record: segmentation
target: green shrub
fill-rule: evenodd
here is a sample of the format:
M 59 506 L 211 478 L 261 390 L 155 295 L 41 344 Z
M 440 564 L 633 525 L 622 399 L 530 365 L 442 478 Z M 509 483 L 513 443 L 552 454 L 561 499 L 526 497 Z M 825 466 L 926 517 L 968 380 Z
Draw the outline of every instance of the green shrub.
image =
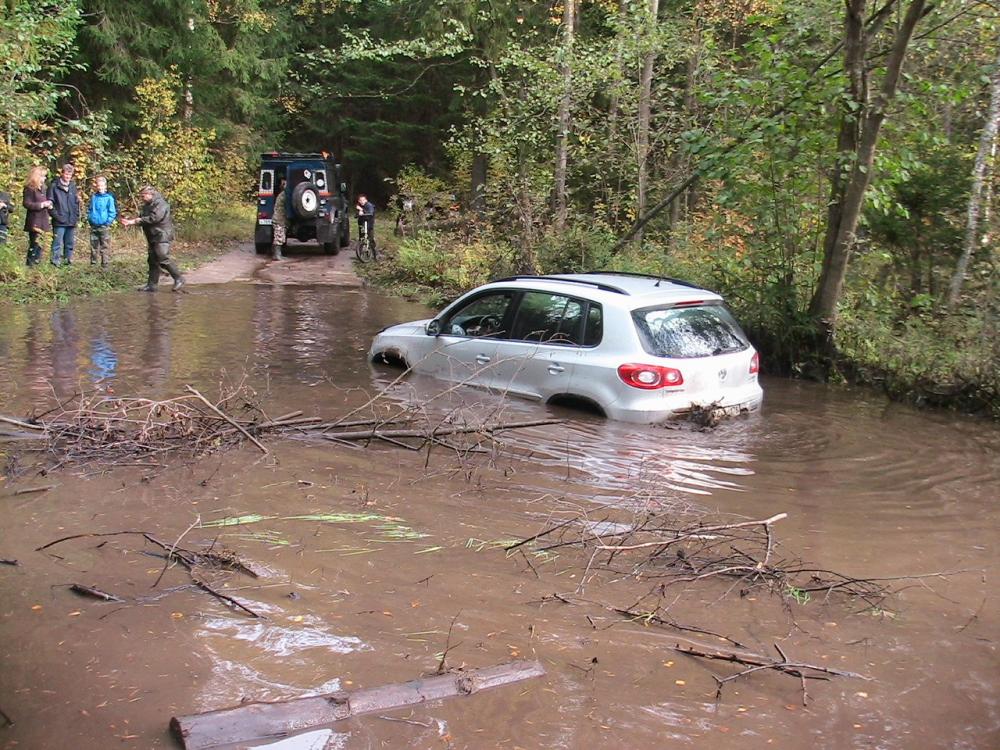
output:
M 594 229 L 573 225 L 561 234 L 547 233 L 540 239 L 537 250 L 538 262 L 542 273 L 567 273 L 610 269 L 614 261 L 611 251 L 616 238 L 606 229 Z

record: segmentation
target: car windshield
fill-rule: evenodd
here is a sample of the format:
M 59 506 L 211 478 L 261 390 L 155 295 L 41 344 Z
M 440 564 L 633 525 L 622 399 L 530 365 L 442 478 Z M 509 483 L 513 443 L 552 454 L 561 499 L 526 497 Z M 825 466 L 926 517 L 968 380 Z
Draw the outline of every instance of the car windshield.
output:
M 705 357 L 744 350 L 750 345 L 739 325 L 726 308 L 720 305 L 701 305 L 703 306 L 650 308 L 634 311 L 632 315 L 644 349 L 651 355 L 662 357 L 679 358 Z

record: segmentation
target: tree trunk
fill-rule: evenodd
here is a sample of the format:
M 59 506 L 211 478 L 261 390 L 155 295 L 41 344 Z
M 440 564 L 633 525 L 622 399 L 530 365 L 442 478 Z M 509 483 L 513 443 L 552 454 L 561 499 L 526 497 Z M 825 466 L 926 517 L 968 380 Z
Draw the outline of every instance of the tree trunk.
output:
M 538 270 L 534 224 L 534 210 L 533 205 L 534 197 L 530 185 L 530 179 L 528 173 L 526 148 L 523 144 L 519 149 L 517 178 L 518 182 L 517 205 L 520 216 L 522 228 L 522 237 L 516 261 L 517 273 L 526 274 L 536 274 Z
M 974 164 L 972 175 L 972 187 L 968 204 L 966 229 L 963 246 L 956 268 L 951 280 L 947 301 L 948 308 L 953 309 L 957 304 L 968 268 L 979 238 L 980 216 L 983 205 L 984 187 L 1000 123 L 1000 56 L 998 56 L 991 78 L 990 101 L 988 112 L 981 134 L 979 148 Z
M 571 111 L 573 76 L 573 64 L 572 60 L 575 34 L 575 13 L 577 0 L 563 0 L 564 11 L 563 16 L 563 57 L 560 67 L 563 85 L 563 90 L 558 112 L 556 154 L 554 178 L 554 226 L 559 233 L 565 229 L 568 215 L 567 181 L 568 161 L 568 143 L 572 125 L 572 115 Z
M 486 207 L 486 192 L 488 173 L 488 158 L 486 154 L 482 153 L 476 153 L 473 157 L 471 168 L 471 209 L 481 218 L 485 217 Z
M 605 151 L 605 163 L 608 169 L 602 170 L 605 188 L 606 217 L 609 225 L 614 226 L 618 218 L 621 192 L 621 171 L 618 166 L 620 162 L 616 158 L 619 136 L 620 103 L 618 85 L 612 89 L 608 109 L 608 133 Z M 616 42 L 614 69 L 617 76 L 621 73 L 623 65 L 623 41 L 619 38 Z M 617 13 L 621 29 L 626 29 L 624 0 L 619 0 Z M 611 184 L 610 180 L 615 178 L 616 184 Z
M 895 96 L 904 58 L 915 27 L 924 12 L 925 0 L 912 0 L 896 31 L 880 89 L 872 102 L 867 102 L 863 55 L 869 38 L 864 26 L 866 0 L 847 0 L 845 67 L 850 78 L 850 94 L 860 118 L 849 110 L 843 116 L 839 141 L 842 158 L 835 175 L 824 245 L 823 268 L 809 310 L 817 326 L 817 330 L 829 343 L 835 331 L 837 307 L 841 297 L 848 263 L 856 238 L 856 232 L 869 183 L 880 130 L 886 116 L 886 109 Z M 842 170 L 850 165 L 850 175 L 844 184 L 838 184 Z M 847 150 L 848 145 L 854 145 L 853 154 Z
M 637 181 L 637 217 L 645 216 L 648 202 L 648 163 L 651 121 L 651 107 L 652 85 L 656 55 L 655 46 L 647 39 L 640 81 L 640 90 L 638 106 L 637 139 L 637 164 L 638 168 Z M 659 0 L 648 0 L 648 14 L 646 20 L 646 34 L 656 29 L 658 18 Z M 636 233 L 636 237 L 641 243 L 642 235 L 641 230 Z

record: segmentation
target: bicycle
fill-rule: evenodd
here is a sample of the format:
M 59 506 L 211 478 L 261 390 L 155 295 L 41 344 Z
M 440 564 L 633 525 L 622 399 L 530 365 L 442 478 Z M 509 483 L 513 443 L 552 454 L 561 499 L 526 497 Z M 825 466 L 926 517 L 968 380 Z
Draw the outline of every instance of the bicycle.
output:
M 355 247 L 356 256 L 360 262 L 369 262 L 376 259 L 376 252 L 373 239 L 368 232 L 368 222 L 364 221 L 359 221 L 359 237 Z

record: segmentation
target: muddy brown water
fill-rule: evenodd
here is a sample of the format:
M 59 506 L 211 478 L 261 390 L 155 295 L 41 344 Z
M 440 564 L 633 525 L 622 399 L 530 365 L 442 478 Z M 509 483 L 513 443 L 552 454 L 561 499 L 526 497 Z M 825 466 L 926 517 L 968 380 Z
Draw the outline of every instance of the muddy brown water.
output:
M 252 446 L 168 468 L 133 467 L 102 474 L 27 475 L 0 486 L 0 556 L 21 564 L 0 566 L 0 707 L 15 723 L 0 730 L 1 748 L 170 748 L 169 717 L 238 704 L 410 680 L 436 670 L 447 642 L 447 666 L 480 667 L 525 657 L 542 660 L 547 676 L 494 691 L 355 719 L 268 748 L 995 748 L 1000 746 L 998 551 L 1000 433 L 994 424 L 894 405 L 869 392 L 767 379 L 763 413 L 706 431 L 628 426 L 520 401 L 505 405 L 510 419 L 552 414 L 570 421 L 510 436 L 505 452 L 462 464 L 442 450 L 428 457 L 399 449 L 273 442 L 274 455 L 263 460 Z M 396 376 L 365 363 L 371 336 L 385 324 L 426 315 L 424 308 L 359 289 L 230 285 L 200 287 L 188 294 L 123 295 L 59 306 L 0 307 L 0 413 L 19 414 L 83 388 L 154 398 L 174 396 L 188 383 L 212 393 L 223 371 L 260 389 L 272 413 L 344 414 Z M 580 588 L 584 563 L 573 553 L 507 557 L 497 544 L 538 532 L 551 522 L 641 495 L 644 501 L 752 518 L 789 513 L 775 528 L 783 554 L 855 576 L 901 576 L 966 571 L 894 584 L 902 590 L 875 613 L 841 600 L 784 601 L 761 591 L 742 597 L 722 583 L 672 592 L 671 618 L 738 638 L 756 650 L 772 653 L 775 642 L 797 660 L 859 672 L 871 678 L 811 682 L 805 708 L 797 680 L 770 672 L 728 684 L 717 703 L 714 678 L 734 671 L 671 652 L 673 633 L 615 617 L 600 605 L 635 601 L 650 585 L 596 575 Z M 198 590 L 170 590 L 187 582 L 183 571 L 169 570 L 153 589 L 163 565 L 131 537 L 78 539 L 39 553 L 34 548 L 66 535 L 141 529 L 173 541 L 192 524 L 252 514 L 266 518 L 242 525 L 190 529 L 186 544 L 215 540 L 268 569 L 264 579 L 231 578 L 225 588 L 268 617 L 256 620 L 232 611 Z M 66 589 L 77 581 L 130 599 L 121 605 L 79 598 Z M 428 398 L 443 386 L 412 378 L 392 398 Z M 556 591 L 587 600 L 578 605 L 538 602 Z M 44 494 L 12 495 L 15 489 L 56 483 Z M 471 391 L 461 397 L 481 403 L 491 396 Z M 327 521 L 288 518 L 333 513 Z

